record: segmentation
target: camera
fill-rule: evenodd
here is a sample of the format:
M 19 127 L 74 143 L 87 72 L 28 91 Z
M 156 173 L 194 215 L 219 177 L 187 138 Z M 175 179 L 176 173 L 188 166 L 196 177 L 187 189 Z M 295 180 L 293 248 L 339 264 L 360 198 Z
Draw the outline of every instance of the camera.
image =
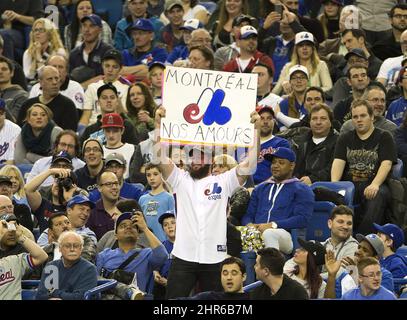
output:
M 64 190 L 69 191 L 72 187 L 74 183 L 73 182 L 72 178 L 69 176 L 70 177 L 62 178 L 58 178 L 57 181 L 59 189 L 66 189 Z

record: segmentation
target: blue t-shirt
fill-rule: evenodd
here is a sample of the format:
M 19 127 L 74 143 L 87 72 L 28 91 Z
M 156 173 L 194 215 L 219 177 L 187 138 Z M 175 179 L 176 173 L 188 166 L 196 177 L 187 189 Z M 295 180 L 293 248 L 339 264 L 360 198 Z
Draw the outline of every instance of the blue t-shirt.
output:
M 290 54 L 289 56 L 290 51 L 294 45 L 294 41 L 287 42 L 285 46 L 281 35 L 280 35 L 276 37 L 275 42 L 275 48 L 272 56 L 273 64 L 274 62 L 275 72 L 273 78 L 273 83 L 277 82 L 280 76 L 280 74 L 283 68 L 291 59 Z
M 141 53 L 137 52 L 132 49 L 123 51 L 123 62 L 124 66 L 134 66 L 142 64 L 149 66 L 152 62 L 159 61 L 164 63 L 166 61 L 168 54 L 166 50 L 162 48 L 157 47 L 153 47 L 150 51 Z
M 164 241 L 168 239 L 167 238 L 163 230 L 161 225 L 158 221 L 158 218 L 164 213 L 168 211 L 175 212 L 175 204 L 174 197 L 166 191 L 164 191 L 156 195 L 152 195 L 151 192 L 140 197 L 139 202 L 140 205 L 146 218 L 146 221 L 148 226 L 160 241 Z
M 398 126 L 400 126 L 403 120 L 403 116 L 407 108 L 407 101 L 403 96 L 398 99 L 392 102 L 389 106 L 388 110 L 386 114 L 386 118 L 394 123 Z
M 397 299 L 395 295 L 393 293 L 381 286 L 373 295 L 369 296 L 363 296 L 361 293 L 360 287 L 357 288 L 349 291 L 342 296 L 342 300 L 395 300 Z

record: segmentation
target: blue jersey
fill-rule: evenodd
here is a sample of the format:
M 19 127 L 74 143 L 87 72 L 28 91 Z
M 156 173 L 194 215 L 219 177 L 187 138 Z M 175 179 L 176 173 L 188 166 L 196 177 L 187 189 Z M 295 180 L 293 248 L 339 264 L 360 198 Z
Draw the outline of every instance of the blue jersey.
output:
M 129 50 L 123 50 L 123 62 L 124 66 L 128 66 L 145 65 L 149 66 L 152 62 L 159 61 L 164 63 L 166 61 L 168 54 L 166 50 L 158 47 L 153 47 L 150 51 L 146 52 L 138 52 L 133 49 Z
M 404 97 L 400 97 L 400 98 L 392 102 L 389 106 L 388 110 L 386 114 L 386 118 L 394 123 L 398 126 L 400 126 L 403 120 L 403 116 L 407 108 L 407 101 Z

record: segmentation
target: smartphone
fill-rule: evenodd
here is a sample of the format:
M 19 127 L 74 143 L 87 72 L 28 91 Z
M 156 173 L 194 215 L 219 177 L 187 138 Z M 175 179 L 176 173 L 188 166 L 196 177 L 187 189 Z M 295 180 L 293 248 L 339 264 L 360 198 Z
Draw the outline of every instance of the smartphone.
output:
M 281 15 L 282 17 L 283 10 L 283 6 L 281 4 L 278 4 L 274 5 L 274 11 Z

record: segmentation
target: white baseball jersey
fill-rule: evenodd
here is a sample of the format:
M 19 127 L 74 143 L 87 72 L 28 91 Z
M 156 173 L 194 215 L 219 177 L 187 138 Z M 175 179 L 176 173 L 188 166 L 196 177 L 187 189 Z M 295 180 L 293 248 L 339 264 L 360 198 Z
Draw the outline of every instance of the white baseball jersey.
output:
M 3 128 L 0 129 L 0 161 L 14 160 L 14 153 L 16 141 L 18 136 L 20 135 L 21 129 L 18 125 L 6 119 Z
M 76 109 L 80 109 L 81 110 L 83 109 L 84 101 L 84 91 L 82 87 L 78 82 L 71 80 L 70 79 L 68 85 L 65 90 L 61 90 L 60 93 L 64 96 L 70 99 L 74 102 Z M 38 83 L 33 86 L 31 90 L 30 89 L 29 98 L 38 97 L 41 93 L 42 95 L 42 90 L 40 88 L 40 84 Z
M 21 280 L 24 275 L 28 270 L 34 268 L 33 264 L 32 259 L 30 255 L 26 253 L 21 254 L 8 256 L 0 259 L 0 301 L 7 300 L 21 300 Z
M 222 262 L 227 256 L 226 238 L 227 220 L 227 207 L 228 199 L 240 185 L 236 173 L 236 168 L 230 170 L 218 176 L 209 176 L 198 180 L 194 180 L 187 171 L 175 167 L 166 181 L 171 185 L 175 194 L 177 219 L 176 239 L 172 253 L 175 256 L 183 260 L 204 264 L 212 264 Z
M 120 153 L 125 158 L 126 162 L 126 169 L 124 173 L 124 179 L 126 179 L 129 177 L 129 173 L 130 161 L 134 153 L 135 149 L 135 145 L 127 143 L 120 147 L 118 148 L 108 148 L 105 146 L 103 146 L 104 155 L 105 159 L 109 154 L 114 153 Z
M 86 90 L 85 95 L 84 110 L 91 110 L 92 114 L 90 120 L 90 125 L 96 122 L 98 116 L 101 112 L 98 102 L 97 93 L 98 88 L 105 84 L 104 80 L 99 80 L 98 82 L 90 84 Z M 117 89 L 119 98 L 125 111 L 126 109 L 126 104 L 127 94 L 129 86 L 120 82 L 118 79 L 117 81 L 113 82 L 113 86 Z

